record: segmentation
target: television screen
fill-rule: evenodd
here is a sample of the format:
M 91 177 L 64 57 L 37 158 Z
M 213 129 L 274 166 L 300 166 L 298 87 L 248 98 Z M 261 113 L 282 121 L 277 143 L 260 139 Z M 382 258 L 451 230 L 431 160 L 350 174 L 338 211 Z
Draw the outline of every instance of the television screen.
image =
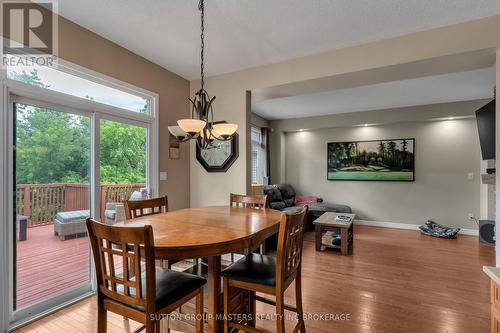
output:
M 493 100 L 478 110 L 476 112 L 476 117 L 481 148 L 482 156 L 482 160 L 495 159 L 495 108 L 496 102 Z

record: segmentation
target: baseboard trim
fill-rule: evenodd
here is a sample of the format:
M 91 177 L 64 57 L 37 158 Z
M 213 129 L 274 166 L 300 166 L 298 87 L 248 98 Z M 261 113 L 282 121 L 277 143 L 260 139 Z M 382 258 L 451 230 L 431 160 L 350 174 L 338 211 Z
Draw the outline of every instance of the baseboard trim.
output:
M 354 224 L 370 226 L 389 228 L 399 229 L 414 230 L 419 230 L 419 225 L 415 224 L 411 224 L 391 222 L 364 220 L 355 219 Z M 462 228 L 459 233 L 465 235 L 469 235 L 478 236 L 478 230 L 474 229 L 468 229 Z

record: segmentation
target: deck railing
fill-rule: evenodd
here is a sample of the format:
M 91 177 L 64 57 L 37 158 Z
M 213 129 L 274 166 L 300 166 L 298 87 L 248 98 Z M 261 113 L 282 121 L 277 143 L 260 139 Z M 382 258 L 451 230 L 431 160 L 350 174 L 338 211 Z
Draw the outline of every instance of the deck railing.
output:
M 17 185 L 16 197 L 17 209 L 17 214 L 22 215 L 29 216 L 29 227 L 52 224 L 57 213 L 64 211 L 86 210 L 89 209 L 89 184 L 65 183 L 59 183 L 57 184 L 21 184 Z M 104 217 L 105 205 L 109 202 L 122 202 L 131 195 L 133 191 L 138 190 L 146 185 L 142 184 L 105 184 L 100 186 L 101 208 L 100 206 L 101 217 Z

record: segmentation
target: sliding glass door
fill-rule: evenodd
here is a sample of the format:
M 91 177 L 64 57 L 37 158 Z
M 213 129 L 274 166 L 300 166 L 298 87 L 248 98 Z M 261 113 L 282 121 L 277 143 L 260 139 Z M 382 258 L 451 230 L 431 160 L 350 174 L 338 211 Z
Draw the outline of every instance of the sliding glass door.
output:
M 32 307 L 76 289 L 90 290 L 90 255 L 85 224 L 85 220 L 90 214 L 91 120 L 89 116 L 55 110 L 33 102 L 29 104 L 13 103 L 15 136 L 14 165 L 15 201 L 13 226 L 15 243 L 14 252 L 14 275 L 15 287 L 13 291 L 14 310 L 20 310 Z
M 132 197 L 139 199 L 151 195 L 150 167 L 151 137 L 152 128 L 149 124 L 118 117 L 105 117 L 96 112 L 77 111 L 65 106 L 53 106 L 31 99 L 16 97 L 12 103 L 13 115 L 13 129 L 15 148 L 12 155 L 14 174 L 13 240 L 13 285 L 12 296 L 14 317 L 18 319 L 27 318 L 92 291 L 92 265 L 85 219 L 91 216 L 109 225 L 125 220 L 123 202 Z
M 138 199 L 147 197 L 149 193 L 147 178 L 148 154 L 148 129 L 143 126 L 136 125 L 115 121 L 102 119 L 100 123 L 99 147 L 100 175 L 101 215 L 106 224 L 112 224 L 125 220 L 123 204 L 124 200 L 132 197 Z
M 4 161 L 1 182 L 6 199 L 5 224 L 0 225 L 0 240 L 8 251 L 0 250 L 9 280 L 0 291 L 0 295 L 9 305 L 9 320 L 12 328 L 93 292 L 94 276 L 85 219 L 91 217 L 111 225 L 124 219 L 124 201 L 129 198 L 143 198 L 157 195 L 158 154 L 157 150 L 158 98 L 155 94 L 60 60 L 59 68 L 39 68 L 28 71 L 12 68 L 7 69 L 1 93 L 6 102 L 1 107 L 0 127 L 5 136 L 0 136 L 1 150 Z

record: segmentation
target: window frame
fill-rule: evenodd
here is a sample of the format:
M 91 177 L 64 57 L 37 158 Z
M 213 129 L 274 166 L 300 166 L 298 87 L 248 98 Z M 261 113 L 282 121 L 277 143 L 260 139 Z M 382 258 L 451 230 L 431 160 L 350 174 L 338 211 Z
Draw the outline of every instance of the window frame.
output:
M 48 69 L 57 71 L 83 79 L 88 81 L 124 92 L 150 101 L 148 113 L 140 113 L 140 112 L 118 107 L 103 103 L 96 102 L 117 109 L 121 109 L 123 111 L 156 117 L 158 110 L 153 104 L 158 98 L 158 94 L 106 75 L 86 68 L 82 66 L 72 63 L 63 59 L 58 59 L 57 67 L 48 67 Z M 42 89 L 60 93 L 64 95 L 80 98 L 85 100 L 85 98 L 65 93 L 50 89 L 40 88 Z M 6 80 L 9 80 L 22 83 L 22 82 L 8 78 L 8 74 L 5 75 Z M 7 74 L 8 71 L 4 69 Z
M 262 184 L 264 181 L 263 177 L 267 176 L 266 166 L 267 160 L 266 151 L 261 147 L 265 144 L 263 141 L 262 129 L 258 126 L 252 125 L 251 128 L 251 133 L 250 137 L 251 143 L 251 155 L 252 159 L 251 168 L 251 179 L 252 183 L 257 184 Z M 253 177 L 254 165 L 254 160 L 253 155 L 254 149 L 254 145 L 258 146 L 257 147 L 257 152 L 256 157 L 257 155 L 256 168 L 256 178 L 255 183 Z M 252 135 L 254 132 L 259 134 L 259 140 L 254 140 Z M 262 179 L 259 180 L 259 175 L 262 175 Z
M 34 104 L 47 107 L 62 112 L 71 113 L 89 117 L 91 121 L 91 167 L 90 178 L 92 215 L 100 219 L 100 198 L 98 189 L 100 176 L 99 147 L 100 120 L 109 120 L 147 128 L 147 165 L 146 170 L 147 186 L 151 188 L 151 194 L 157 197 L 159 189 L 158 175 L 159 165 L 159 136 L 158 132 L 159 122 L 159 95 L 141 88 L 61 59 L 58 67 L 54 69 L 100 84 L 138 96 L 149 100 L 149 114 L 141 113 L 44 88 L 7 78 L 7 69 L 0 69 L 0 80 L 1 84 L 0 101 L 0 156 L 5 163 L 0 164 L 0 216 L 3 221 L 12 221 L 14 216 L 14 200 L 11 194 L 14 183 L 12 177 L 14 168 L 12 154 L 13 144 L 13 113 L 12 106 L 14 101 L 22 103 Z M 13 247 L 15 243 L 12 236 L 14 232 L 12 223 L 0 223 L 0 270 L 8 279 L 0 279 L 0 308 L 6 311 L 0 311 L 0 332 L 15 328 L 30 321 L 78 301 L 93 294 L 95 290 L 95 276 L 93 262 L 91 261 L 90 289 L 86 286 L 80 286 L 69 292 L 55 297 L 43 306 L 46 310 L 41 312 L 36 310 L 42 310 L 39 303 L 21 310 L 13 311 L 13 294 L 11 290 L 13 286 Z M 32 311 L 38 312 L 33 316 Z

